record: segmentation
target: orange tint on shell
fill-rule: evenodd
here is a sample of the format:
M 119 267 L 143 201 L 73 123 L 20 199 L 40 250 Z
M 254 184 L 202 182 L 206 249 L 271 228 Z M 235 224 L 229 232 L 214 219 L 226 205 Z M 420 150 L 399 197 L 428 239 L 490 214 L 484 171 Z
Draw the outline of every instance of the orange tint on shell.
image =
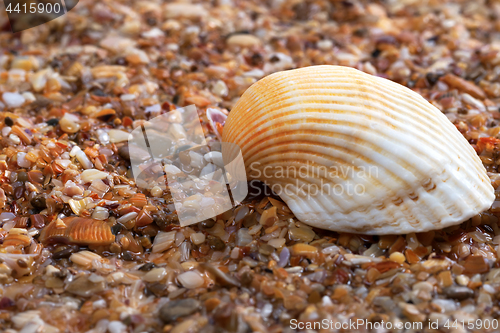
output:
M 94 219 L 79 217 L 69 217 L 62 219 L 63 223 L 56 221 L 58 220 L 52 222 L 42 230 L 40 240 L 41 238 L 42 243 L 61 242 L 83 245 L 105 245 L 110 244 L 115 241 L 115 236 L 112 234 L 110 226 L 104 221 Z

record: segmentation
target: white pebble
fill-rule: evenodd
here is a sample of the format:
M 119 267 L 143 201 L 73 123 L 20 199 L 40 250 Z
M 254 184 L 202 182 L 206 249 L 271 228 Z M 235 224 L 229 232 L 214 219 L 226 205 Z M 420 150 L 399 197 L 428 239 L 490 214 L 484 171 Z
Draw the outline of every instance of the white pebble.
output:
M 161 105 L 159 104 L 156 104 L 149 106 L 145 108 L 145 112 L 147 113 L 152 112 L 160 112 L 161 110 Z
M 323 51 L 328 51 L 332 49 L 333 45 L 332 41 L 328 40 L 322 40 L 317 43 L 318 48 Z
M 213 163 L 218 166 L 220 167 L 224 167 L 223 156 L 221 152 L 213 151 L 211 152 L 209 152 L 204 155 L 204 159 L 208 162 Z
M 194 245 L 199 245 L 205 242 L 206 237 L 203 233 L 199 232 L 200 233 L 195 233 L 191 234 L 190 238 Z
M 18 152 L 20 153 L 17 153 L 17 163 L 19 167 L 25 168 L 29 168 L 31 164 L 31 162 L 26 159 L 26 153 L 22 152 Z
M 112 143 L 117 143 L 127 141 L 131 135 L 127 132 L 121 130 L 111 129 L 108 134 L 109 136 L 109 141 Z
M 107 304 L 105 300 L 103 299 L 95 301 L 94 301 L 92 305 L 93 309 L 95 309 L 106 308 Z
M 127 327 L 121 322 L 119 321 L 110 321 L 108 325 L 108 331 L 111 333 L 122 333 L 126 332 Z
M 93 168 L 94 165 L 83 151 L 80 150 L 75 153 L 76 158 L 85 169 L 89 169 Z
M 94 219 L 100 220 L 104 220 L 108 218 L 109 217 L 109 213 L 107 209 L 103 207 L 97 206 L 94 210 L 92 217 Z
M 81 174 L 81 179 L 84 183 L 91 182 L 96 179 L 105 179 L 108 175 L 108 173 L 94 169 L 86 169 L 88 170 L 84 170 Z
M 185 139 L 187 138 L 187 135 L 182 125 L 175 123 L 173 124 L 171 124 L 169 131 L 172 136 L 174 136 L 174 138 L 178 140 Z
M 9 133 L 11 132 L 11 127 L 7 126 L 6 126 L 2 128 L 2 136 L 6 136 L 10 134 Z
M 0 222 L 5 222 L 12 221 L 16 216 L 15 214 L 8 212 L 2 212 L 0 215 Z
M 57 164 L 63 168 L 65 169 L 68 168 L 71 163 L 71 161 L 70 160 L 60 159 L 56 159 L 55 162 Z
M 224 81 L 220 80 L 218 80 L 214 85 L 212 89 L 212 91 L 214 94 L 222 97 L 227 96 L 228 92 L 228 88 Z
M 204 164 L 203 161 L 203 156 L 200 154 L 190 150 L 189 155 L 191 159 L 190 165 L 195 168 L 202 168 Z
M 108 144 L 110 140 L 108 133 L 101 129 L 98 129 L 97 132 L 99 141 L 104 145 Z
M 250 77 L 258 79 L 263 78 L 261 77 L 265 76 L 265 72 L 260 69 L 255 69 L 248 71 L 244 73 L 243 72 L 243 76 Z
M 189 271 L 178 275 L 177 279 L 180 283 L 183 286 L 188 289 L 193 289 L 201 287 L 204 283 L 204 279 L 202 278 L 200 274 L 195 271 Z
M 180 169 L 173 165 L 169 164 L 170 165 L 165 165 L 164 169 L 165 173 L 176 175 L 174 174 L 178 174 L 182 172 Z
M 25 99 L 27 101 L 30 103 L 35 101 L 36 99 L 36 98 L 33 93 L 29 92 L 24 92 L 22 95 Z
M 144 275 L 142 279 L 147 282 L 157 282 L 161 280 L 167 275 L 167 271 L 162 267 L 158 268 L 154 268 Z
M 10 138 L 15 144 L 19 144 L 21 142 L 20 138 L 16 135 L 14 134 L 10 134 L 9 136 L 9 140 Z
M 203 208 L 210 207 L 214 205 L 215 205 L 215 200 L 212 198 L 208 197 L 204 197 L 201 199 L 200 206 Z
M 2 96 L 3 100 L 8 107 L 18 107 L 24 104 L 25 103 L 25 99 L 21 94 L 17 93 L 5 92 Z
M 94 283 L 99 283 L 105 281 L 104 277 L 101 276 L 97 274 L 93 273 L 89 276 L 88 280 Z
M 138 213 L 136 212 L 131 212 L 122 216 L 115 221 L 122 224 L 128 222 L 137 217 Z
M 165 5 L 164 10 L 164 14 L 165 18 L 170 19 L 174 18 L 177 19 L 182 17 L 189 18 L 195 18 L 206 17 L 208 13 L 207 12 L 202 5 L 198 4 L 184 3 L 177 3 L 176 2 Z
M 158 28 L 156 27 L 148 31 L 142 33 L 142 37 L 149 39 L 153 39 L 155 38 L 164 36 L 164 32 Z
M 136 99 L 136 95 L 132 94 L 124 94 L 120 96 L 120 99 L 123 101 L 129 101 L 134 100 Z
M 78 151 L 81 151 L 81 148 L 78 146 L 74 146 L 71 150 L 69 154 L 71 158 L 72 157 L 76 157 L 75 156 Z
M 199 177 L 206 180 L 212 180 L 214 175 L 214 172 L 216 172 L 218 168 L 213 164 L 212 163 L 208 163 L 208 164 L 204 166 L 202 170 L 200 172 Z
M 235 241 L 237 246 L 245 246 L 252 242 L 253 240 L 252 236 L 249 234 L 249 230 L 246 228 L 240 228 L 237 233 Z

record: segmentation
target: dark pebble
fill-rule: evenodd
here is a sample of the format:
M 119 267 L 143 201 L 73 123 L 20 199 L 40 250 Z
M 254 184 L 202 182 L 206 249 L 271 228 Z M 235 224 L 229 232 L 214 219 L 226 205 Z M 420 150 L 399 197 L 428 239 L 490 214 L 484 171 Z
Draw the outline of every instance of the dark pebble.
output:
M 172 301 L 168 302 L 160 308 L 160 319 L 165 323 L 170 323 L 174 321 L 178 318 L 187 316 L 194 313 L 198 310 L 200 306 L 200 302 L 194 299 L 181 299 L 183 300 Z
M 126 59 L 123 57 L 118 57 L 115 61 L 116 64 L 122 66 L 126 65 L 127 63 Z
M 13 307 L 15 304 L 15 302 L 11 299 L 7 297 L 4 297 L 0 299 L 0 310 L 7 309 L 5 308 Z
M 115 225 L 111 227 L 111 231 L 113 235 L 117 235 L 120 231 L 124 229 L 124 226 L 121 224 L 120 223 L 116 223 Z
M 28 266 L 28 264 L 22 259 L 18 259 L 17 262 L 18 266 L 22 268 L 27 268 Z
M 86 297 L 102 292 L 105 288 L 105 283 L 103 282 L 94 283 L 89 280 L 88 276 L 80 276 L 72 281 L 66 286 L 65 291 L 79 296 Z
M 153 219 L 153 222 L 162 230 L 163 230 L 167 227 L 168 223 L 168 219 L 167 214 L 161 211 L 157 212 L 152 215 Z
M 92 90 L 91 94 L 97 96 L 103 97 L 107 95 L 106 94 L 103 90 L 99 89 L 95 89 L 93 90 Z
M 122 259 L 126 261 L 133 261 L 135 259 L 133 254 L 129 251 L 124 251 L 121 256 Z
M 23 183 L 27 181 L 28 181 L 28 174 L 24 171 L 22 171 L 18 173 L 17 177 L 17 181 L 23 182 Z
M 248 286 L 252 283 L 253 279 L 253 273 L 251 272 L 247 272 L 247 271 L 243 273 L 240 278 L 240 281 L 243 286 Z
M 254 53 L 250 58 L 250 64 L 253 66 L 259 66 L 263 64 L 264 62 L 264 58 L 261 54 L 257 53 Z
M 147 24 L 151 26 L 155 26 L 157 24 L 157 20 L 155 18 L 151 17 L 150 17 L 148 18 L 147 19 Z
M 200 226 L 207 229 L 211 228 L 215 225 L 215 221 L 211 219 L 206 219 L 208 220 L 205 220 L 201 222 L 200 221 Z
M 53 59 L 50 64 L 52 68 L 61 68 L 62 66 L 62 61 L 58 59 Z
M 46 107 L 52 103 L 53 101 L 41 95 L 38 95 L 37 94 L 36 99 L 31 105 L 32 107 L 37 108 L 41 108 Z
M 426 78 L 429 83 L 429 84 L 434 85 L 439 79 L 442 75 L 435 73 L 427 73 L 426 76 Z
M 155 282 L 153 283 L 148 283 L 146 286 L 146 293 L 150 295 L 154 295 L 157 297 L 167 296 L 168 292 L 167 288 L 168 286 L 164 283 Z
M 14 121 L 9 117 L 6 117 L 4 120 L 5 125 L 10 126 L 8 127 L 12 127 L 14 125 Z
M 129 152 L 128 145 L 122 145 L 118 150 L 118 155 L 122 158 L 128 161 L 130 160 L 130 156 Z
M 49 120 L 46 123 L 51 126 L 55 126 L 58 125 L 59 121 L 57 118 L 53 118 Z
M 23 196 L 24 192 L 24 186 L 19 186 L 14 189 L 14 197 L 16 200 L 21 198 Z
M 208 239 L 208 244 L 212 250 L 220 251 L 224 250 L 226 246 L 224 242 L 219 238 L 217 237 L 212 238 Z
M 66 203 L 65 203 L 61 212 L 63 214 L 68 217 L 69 216 L 73 215 L 73 212 L 71 208 L 68 203 L 67 205 Z
M 30 200 L 31 205 L 35 208 L 41 210 L 45 209 L 46 207 L 46 201 L 45 197 L 41 195 L 38 195 L 36 196 Z
M 450 298 L 452 298 L 458 300 L 462 300 L 474 297 L 474 291 L 471 289 L 467 287 L 463 286 L 452 286 L 445 289 L 444 290 L 445 295 Z
M 371 56 L 374 58 L 377 58 L 381 53 L 382 52 L 378 49 L 376 49 L 372 52 Z
M 70 257 L 72 253 L 74 253 L 78 251 L 78 247 L 69 245 L 64 245 L 57 247 L 54 251 L 52 257 L 52 259 L 59 259 L 68 258 Z
M 149 271 L 157 266 L 155 264 L 150 262 L 151 263 L 147 263 L 143 265 L 139 268 L 139 270 L 144 271 Z

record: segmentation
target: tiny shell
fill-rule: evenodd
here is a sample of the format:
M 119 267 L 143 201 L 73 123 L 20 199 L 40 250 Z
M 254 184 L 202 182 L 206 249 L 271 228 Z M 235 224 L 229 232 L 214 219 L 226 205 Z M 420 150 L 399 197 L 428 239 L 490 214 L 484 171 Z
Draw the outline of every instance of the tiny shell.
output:
M 483 165 L 472 147 L 446 116 L 417 93 L 399 84 L 346 67 L 336 66 L 314 66 L 272 74 L 257 82 L 246 91 L 231 111 L 224 126 L 223 141 L 237 144 L 241 148 L 248 178 L 261 180 L 278 193 L 299 220 L 312 226 L 337 231 L 370 234 L 393 234 L 428 231 L 458 224 L 490 207 L 494 199 L 494 191 Z
M 27 246 L 31 243 L 32 237 L 28 236 L 29 235 L 17 234 L 8 234 L 3 243 L 3 247 L 12 246 L 16 246 L 20 245 L 23 247 Z
M 60 242 L 82 245 L 105 245 L 110 244 L 115 241 L 115 236 L 112 234 L 111 229 L 107 223 L 103 221 L 94 219 L 78 217 L 68 217 L 61 220 L 59 219 L 52 222 L 43 229 L 40 236 L 41 243 Z

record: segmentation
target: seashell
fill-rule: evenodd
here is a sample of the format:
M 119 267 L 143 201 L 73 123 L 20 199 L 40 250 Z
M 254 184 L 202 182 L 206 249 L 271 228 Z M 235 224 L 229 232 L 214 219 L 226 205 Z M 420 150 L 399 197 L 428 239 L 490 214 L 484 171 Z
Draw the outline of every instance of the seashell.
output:
M 9 233 L 3 242 L 3 247 L 13 246 L 17 246 L 19 245 L 23 247 L 30 245 L 32 238 L 31 236 L 24 234 L 13 234 Z
M 337 231 L 370 234 L 393 234 L 428 231 L 458 224 L 490 207 L 494 199 L 494 191 L 483 165 L 474 150 L 450 121 L 436 108 L 415 92 L 399 84 L 350 68 L 338 66 L 314 66 L 272 74 L 252 85 L 238 101 L 225 122 L 223 141 L 237 144 L 241 148 L 248 177 L 261 180 L 273 189 L 286 203 L 299 220 L 311 226 Z
M 60 242 L 81 245 L 105 245 L 110 244 L 115 241 L 115 236 L 112 234 L 111 229 L 106 222 L 99 220 L 72 216 L 62 219 L 58 219 L 52 222 L 43 229 L 40 235 L 40 239 L 42 243 Z

